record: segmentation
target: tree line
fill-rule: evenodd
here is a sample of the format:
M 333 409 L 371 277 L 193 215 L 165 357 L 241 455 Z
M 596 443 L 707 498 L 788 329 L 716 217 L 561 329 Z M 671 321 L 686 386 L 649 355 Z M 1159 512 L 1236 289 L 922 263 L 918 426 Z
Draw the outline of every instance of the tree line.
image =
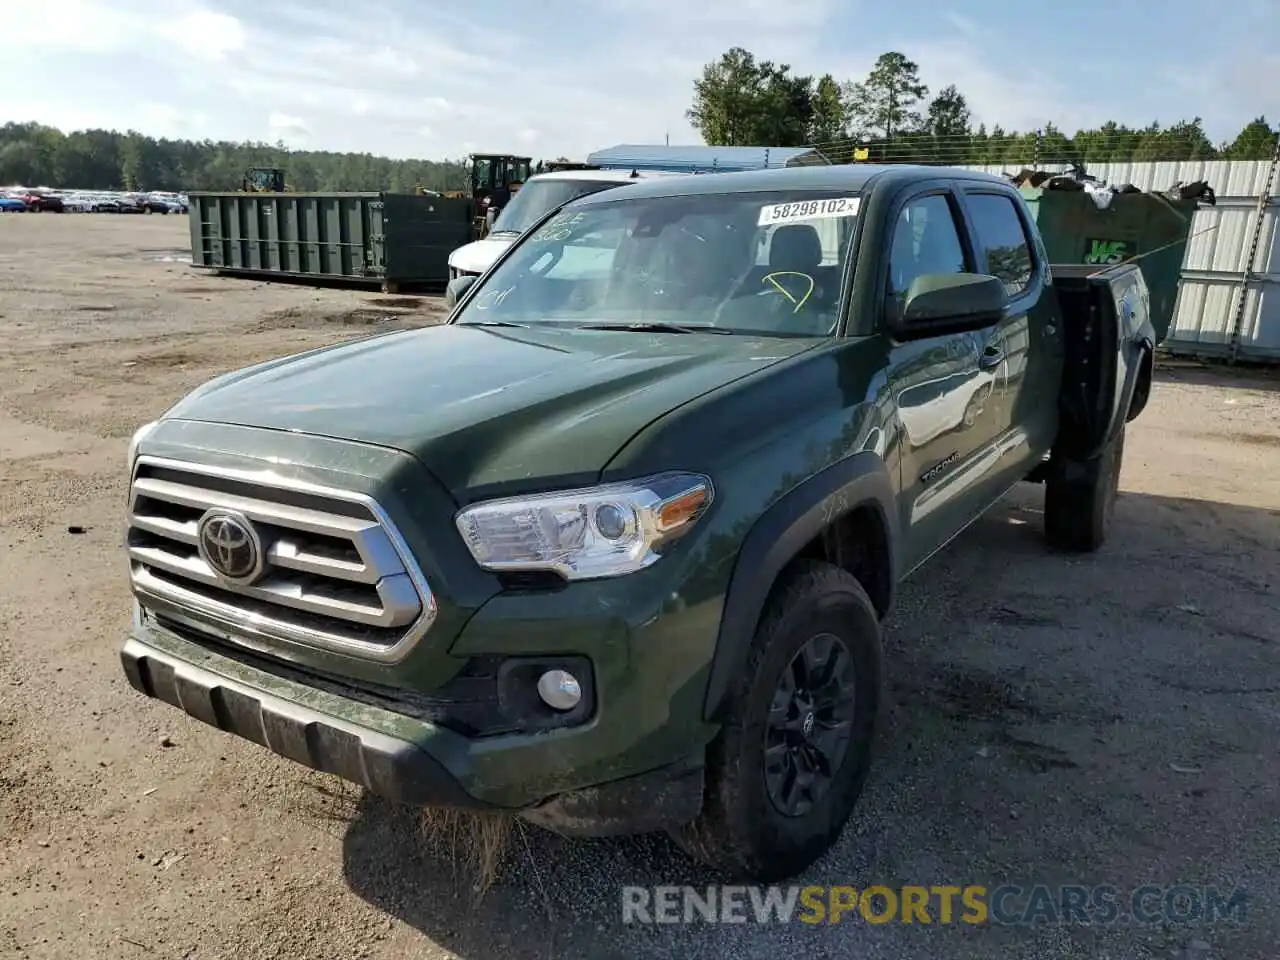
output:
M 963 164 L 1023 164 L 1170 161 L 1205 159 L 1272 159 L 1280 132 L 1259 116 L 1228 141 L 1214 144 L 1204 131 L 1200 118 L 1136 128 L 1113 122 L 1069 135 L 1048 122 L 1038 130 L 1017 132 L 974 123 L 965 96 L 952 84 L 932 94 L 919 77 L 918 65 L 901 52 L 884 52 L 863 80 L 842 83 L 829 74 L 817 77 L 794 74 L 789 65 L 759 60 L 745 48 L 734 47 L 706 66 L 694 83 L 694 99 L 686 115 L 708 145 L 815 146 L 832 162 L 869 161 Z M 469 166 L 466 160 L 391 159 L 364 153 L 290 150 L 282 144 L 156 138 L 134 131 L 91 129 L 66 133 L 44 124 L 11 122 L 0 126 L 0 184 L 112 190 L 238 190 L 245 170 L 255 166 L 284 168 L 289 189 L 301 191 L 413 190 L 417 186 L 440 191 L 468 188 Z
M 289 189 L 300 191 L 341 191 L 384 190 L 409 193 L 418 185 L 437 191 L 464 189 L 469 186 L 469 166 L 465 160 L 397 160 L 368 154 L 291 150 L 280 144 L 219 142 L 155 138 L 137 132 L 94 129 L 66 133 L 38 123 L 7 123 L 0 127 L 0 185 L 46 186 L 93 190 L 238 190 L 247 167 L 283 167 Z
M 1049 122 L 1038 130 L 1019 132 L 974 123 L 965 96 L 952 84 L 932 95 L 919 76 L 918 65 L 901 52 L 882 53 L 865 79 L 842 83 L 830 74 L 817 77 L 794 74 L 789 65 L 758 59 L 743 47 L 734 47 L 709 64 L 695 80 L 693 101 L 686 115 L 708 145 L 814 146 L 835 164 L 856 160 L 953 164 L 1017 164 L 1175 161 L 1218 159 L 1260 160 L 1275 157 L 1280 129 L 1273 129 L 1264 116 L 1251 121 L 1230 142 L 1212 143 L 1199 117 L 1166 126 L 1154 123 L 1140 129 L 1113 122 L 1069 135 Z

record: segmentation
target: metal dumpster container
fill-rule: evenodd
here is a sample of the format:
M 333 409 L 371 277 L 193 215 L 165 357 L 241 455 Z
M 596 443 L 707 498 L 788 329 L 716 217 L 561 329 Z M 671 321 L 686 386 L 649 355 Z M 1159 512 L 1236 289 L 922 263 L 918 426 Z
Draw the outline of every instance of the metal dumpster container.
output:
M 378 283 L 389 292 L 406 283 L 447 283 L 449 253 L 471 239 L 473 203 L 470 199 L 377 192 L 341 193 L 223 193 L 201 192 L 189 194 L 189 219 L 193 266 L 235 273 Z
M 1136 258 L 1150 292 L 1150 316 L 1159 342 L 1164 340 L 1171 326 L 1182 267 L 1197 201 L 1172 199 L 1151 193 L 1115 194 L 1106 208 L 1100 208 L 1085 191 L 1022 187 L 1021 192 L 1037 222 L 1051 263 L 1109 265 Z

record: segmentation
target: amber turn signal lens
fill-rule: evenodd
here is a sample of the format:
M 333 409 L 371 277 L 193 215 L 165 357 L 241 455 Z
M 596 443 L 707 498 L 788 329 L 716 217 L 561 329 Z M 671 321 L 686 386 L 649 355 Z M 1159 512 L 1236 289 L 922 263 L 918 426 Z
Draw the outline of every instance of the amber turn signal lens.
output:
M 707 491 L 705 487 L 699 487 L 669 500 L 660 507 L 657 514 L 659 531 L 665 533 L 676 529 L 695 519 L 707 502 Z

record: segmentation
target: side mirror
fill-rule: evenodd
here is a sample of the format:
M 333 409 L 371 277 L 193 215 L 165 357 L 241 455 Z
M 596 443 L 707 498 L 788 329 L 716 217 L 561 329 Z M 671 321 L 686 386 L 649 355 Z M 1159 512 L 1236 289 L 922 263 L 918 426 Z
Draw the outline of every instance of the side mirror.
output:
M 478 278 L 476 275 L 463 275 L 449 281 L 446 290 L 446 306 L 451 310 Z
M 935 335 L 952 330 L 959 331 L 993 324 L 1001 319 L 1008 300 L 1003 282 L 994 276 L 970 273 L 928 274 L 917 277 L 911 285 L 900 312 L 893 325 L 894 333 L 906 337 Z

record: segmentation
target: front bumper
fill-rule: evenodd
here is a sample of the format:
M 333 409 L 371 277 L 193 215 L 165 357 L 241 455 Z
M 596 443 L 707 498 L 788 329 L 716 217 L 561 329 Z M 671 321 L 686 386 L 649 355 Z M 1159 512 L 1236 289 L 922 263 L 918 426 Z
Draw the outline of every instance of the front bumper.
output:
M 484 809 L 490 806 L 470 796 L 440 762 L 409 740 L 371 727 L 361 726 L 318 709 L 326 696 L 313 691 L 314 706 L 293 702 L 186 662 L 130 637 L 120 653 L 127 680 L 138 691 L 179 708 L 203 722 L 256 743 L 304 765 L 352 781 L 389 800 L 416 805 L 454 806 Z
M 596 762 L 618 761 L 608 782 L 585 784 L 565 775 L 564 758 L 581 752 L 583 739 L 600 734 L 598 718 L 576 729 L 476 738 L 261 669 L 145 621 L 137 621 L 120 654 L 127 681 L 139 692 L 176 707 L 204 723 L 253 742 L 305 766 L 341 777 L 391 801 L 416 806 L 440 806 L 518 814 L 566 835 L 598 836 L 659 830 L 694 818 L 702 805 L 702 750 L 646 769 L 627 764 L 628 757 L 599 757 Z

